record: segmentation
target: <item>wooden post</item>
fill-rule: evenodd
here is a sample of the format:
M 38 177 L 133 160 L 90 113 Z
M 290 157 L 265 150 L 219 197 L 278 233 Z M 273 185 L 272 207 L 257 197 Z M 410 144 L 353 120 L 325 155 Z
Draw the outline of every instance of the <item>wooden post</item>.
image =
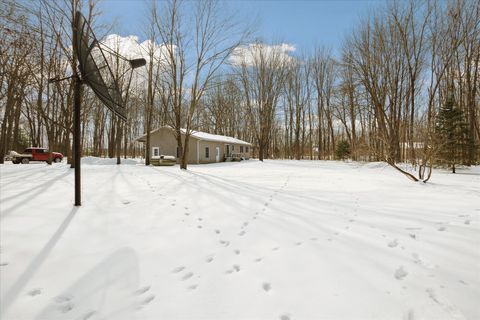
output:
M 81 152 L 80 148 L 81 130 L 81 115 L 80 111 L 81 105 L 81 81 L 78 75 L 73 76 L 74 86 L 74 132 L 73 136 L 74 142 L 74 160 L 75 200 L 75 206 L 81 206 Z

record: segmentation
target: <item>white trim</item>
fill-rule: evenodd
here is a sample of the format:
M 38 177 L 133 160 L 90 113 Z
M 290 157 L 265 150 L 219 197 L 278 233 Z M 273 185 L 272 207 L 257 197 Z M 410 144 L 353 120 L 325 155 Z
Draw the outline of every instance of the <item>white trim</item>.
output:
M 197 140 L 197 164 L 199 164 L 200 153 L 199 152 L 200 147 L 199 144 L 200 140 Z
M 253 146 L 251 143 L 235 138 L 227 136 L 217 135 L 198 131 L 190 130 L 191 134 L 190 136 L 196 139 L 202 140 L 204 141 L 226 143 L 232 144 Z M 150 131 L 150 134 L 153 134 L 158 131 L 164 128 L 174 131 L 173 127 L 164 126 Z M 147 134 L 145 134 L 135 139 L 135 140 L 141 142 L 145 142 Z M 181 128 L 180 131 L 184 135 L 187 129 Z

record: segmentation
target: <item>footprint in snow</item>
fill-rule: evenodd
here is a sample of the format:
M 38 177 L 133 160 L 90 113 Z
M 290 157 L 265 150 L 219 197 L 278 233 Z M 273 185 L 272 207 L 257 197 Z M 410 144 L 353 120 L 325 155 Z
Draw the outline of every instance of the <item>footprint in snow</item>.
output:
M 130 201 L 126 200 L 123 200 L 122 203 L 123 204 L 125 205 L 130 204 Z
M 134 291 L 134 295 L 139 295 L 143 294 L 149 290 L 150 290 L 151 287 L 149 286 L 145 286 L 138 289 L 139 290 Z
M 394 276 L 397 280 L 401 280 L 407 276 L 408 274 L 408 272 L 403 268 L 405 267 L 401 266 L 395 271 Z
M 225 247 L 229 246 L 230 242 L 229 241 L 221 240 L 218 242 Z
M 200 225 L 197 226 L 198 229 L 202 229 L 203 227 Z
M 208 263 L 211 263 L 212 262 L 214 258 L 211 256 L 208 257 L 204 260 Z
M 234 272 L 237 272 L 237 274 L 240 270 L 240 266 L 238 265 L 234 265 L 233 264 L 232 269 L 225 270 L 227 271 L 224 273 L 231 274 Z
M 235 251 L 234 249 L 234 253 L 237 255 L 241 254 L 240 253 L 240 250 L 236 249 Z
M 244 231 L 242 231 L 237 234 L 240 236 L 246 235 L 244 234 L 247 232 Z
M 181 279 L 183 281 L 187 280 L 193 276 L 195 274 L 192 272 L 188 272 L 188 273 L 184 275 Z
M 441 231 L 445 231 L 446 229 L 446 228 L 442 226 L 443 227 L 441 227 L 436 230 Z
M 184 270 L 185 268 L 185 266 L 181 266 L 174 268 L 172 271 L 172 273 L 178 273 Z
M 288 314 L 284 314 L 280 316 L 280 320 L 291 320 L 290 316 Z
M 34 297 L 32 296 L 36 296 L 42 293 L 42 289 L 40 288 L 36 288 L 32 290 L 27 293 L 28 295 Z
M 193 284 L 195 285 L 191 285 L 186 288 L 189 290 L 195 290 L 198 286 L 198 284 Z
M 71 301 L 73 298 L 72 296 L 66 295 L 61 295 L 57 297 L 56 296 L 55 301 L 58 303 L 62 303 Z
M 415 253 L 412 253 L 412 255 L 414 263 L 422 266 L 429 269 L 434 269 L 435 267 L 435 265 L 431 263 L 427 260 L 423 258 L 420 257 L 419 254 Z
M 296 242 L 295 245 L 298 246 L 302 245 L 302 242 Z
M 217 229 L 215 231 L 216 234 L 220 234 L 221 231 Z
M 262 287 L 265 292 L 269 292 L 271 289 L 271 284 L 266 282 L 262 284 Z
M 66 302 L 62 304 L 56 308 L 63 313 L 66 313 L 72 310 L 75 306 L 72 302 Z
M 262 258 L 258 258 L 253 261 L 257 262 L 261 262 L 262 260 Z
M 279 247 L 276 247 L 272 248 L 272 251 L 278 251 L 279 249 Z
M 152 301 L 153 301 L 155 297 L 154 295 L 150 295 L 140 302 L 141 306 L 144 306 L 148 304 Z
M 1 264 L 0 262 L 0 267 L 6 266 L 10 263 L 6 262 L 2 262 Z
M 470 220 L 465 220 L 464 224 L 469 225 L 470 224 Z
M 389 247 L 393 248 L 397 246 L 398 244 L 398 243 L 397 239 L 393 239 L 395 240 L 390 241 L 388 244 Z

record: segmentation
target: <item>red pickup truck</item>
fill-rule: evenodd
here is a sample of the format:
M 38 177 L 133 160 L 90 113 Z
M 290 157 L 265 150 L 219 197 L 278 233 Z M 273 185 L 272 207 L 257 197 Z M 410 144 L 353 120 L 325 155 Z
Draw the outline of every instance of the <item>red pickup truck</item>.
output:
M 11 150 L 10 156 L 14 164 L 22 163 L 23 164 L 27 164 L 31 161 L 44 161 L 48 162 L 52 161 L 57 163 L 62 161 L 63 157 L 63 154 L 55 152 L 50 152 L 45 148 L 32 147 L 24 150 L 25 151 L 21 154 Z

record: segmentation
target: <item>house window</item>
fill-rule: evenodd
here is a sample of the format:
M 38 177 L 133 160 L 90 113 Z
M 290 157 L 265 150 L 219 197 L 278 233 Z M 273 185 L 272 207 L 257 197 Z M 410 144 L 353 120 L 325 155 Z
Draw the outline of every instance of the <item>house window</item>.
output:
M 240 153 L 243 153 L 243 146 L 240 146 Z
M 234 147 L 236 146 L 232 145 L 232 151 L 236 150 L 235 149 Z
M 245 148 L 245 152 L 248 153 L 249 151 L 249 149 L 247 145 Z
M 159 147 L 153 147 L 152 150 L 152 157 L 154 157 L 158 158 L 160 156 L 160 152 Z
M 209 158 L 209 147 L 206 147 L 205 150 L 205 157 L 208 158 Z

